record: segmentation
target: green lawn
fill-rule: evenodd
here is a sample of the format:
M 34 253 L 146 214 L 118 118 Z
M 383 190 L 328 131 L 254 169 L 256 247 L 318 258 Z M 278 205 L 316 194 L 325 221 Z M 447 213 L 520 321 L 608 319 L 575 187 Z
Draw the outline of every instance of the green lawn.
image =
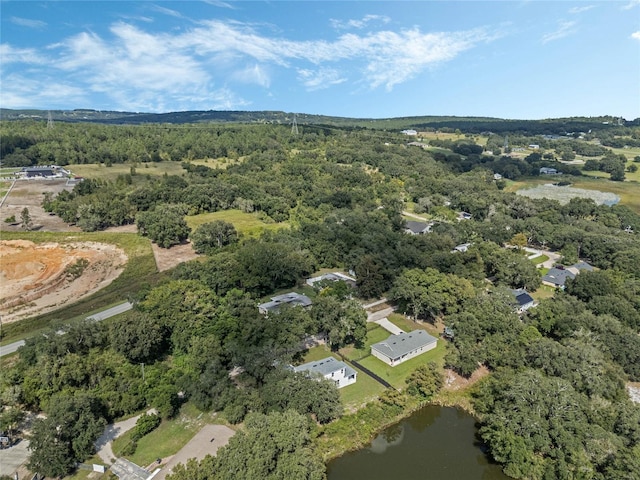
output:
M 547 285 L 542 285 L 534 292 L 530 295 L 538 302 L 544 299 L 553 297 L 555 293 L 556 289 Z
M 439 340 L 436 348 L 425 353 L 393 367 L 383 362 L 374 356 L 370 356 L 359 361 L 362 365 L 378 375 L 396 388 L 404 388 L 406 379 L 412 371 L 420 365 L 430 362 L 436 362 L 439 366 L 443 365 L 446 348 L 446 342 L 443 340 Z
M 357 368 L 354 369 L 357 371 L 357 379 L 356 383 L 339 389 L 341 399 L 346 408 L 350 410 L 355 409 L 368 402 L 377 398 L 384 388 L 381 384 Z M 332 357 L 341 360 L 339 356 L 333 353 L 326 346 L 317 346 L 308 350 L 304 357 L 303 363 L 325 359 L 323 358 Z
M 548 260 L 549 258 L 548 256 L 544 255 L 540 255 L 530 260 L 533 264 L 537 265 L 542 263 Z
M 200 225 L 217 220 L 222 220 L 233 224 L 238 233 L 249 236 L 254 236 L 258 235 L 265 230 L 275 230 L 281 228 L 288 227 L 288 223 L 268 223 L 259 218 L 258 213 L 246 213 L 236 209 L 227 210 L 190 216 L 186 217 L 187 224 L 194 230 Z
M 408 332 L 419 329 L 425 330 L 429 334 L 438 338 L 440 334 L 434 325 L 430 323 L 424 322 L 416 322 L 399 313 L 392 313 L 388 318 L 389 321 L 406 332 Z
M 109 167 L 104 164 L 92 164 L 70 165 L 69 168 L 73 175 L 90 178 L 98 178 L 108 180 L 116 180 L 119 175 L 130 174 L 133 166 L 137 175 L 144 175 L 161 176 L 165 174 L 170 175 L 183 175 L 185 171 L 179 161 L 167 161 L 165 162 L 159 162 L 137 163 L 135 165 L 130 163 L 120 164 L 113 164 Z
M 125 457 L 140 466 L 145 467 L 149 465 L 158 458 L 164 458 L 176 453 L 193 438 L 193 437 L 205 424 L 210 423 L 214 420 L 210 414 L 203 414 L 190 404 L 185 404 L 176 418 L 163 421 L 158 428 L 138 441 L 138 445 L 135 454 Z M 114 454 L 119 455 L 119 453 L 130 441 L 132 431 L 129 431 L 114 441 L 112 447 Z
M 375 343 L 382 341 L 388 338 L 390 334 L 389 332 L 378 325 L 374 323 L 367 324 L 368 328 L 367 337 L 365 343 L 361 348 L 349 347 L 342 349 L 341 352 L 344 356 L 350 360 L 357 360 L 370 355 L 370 346 Z

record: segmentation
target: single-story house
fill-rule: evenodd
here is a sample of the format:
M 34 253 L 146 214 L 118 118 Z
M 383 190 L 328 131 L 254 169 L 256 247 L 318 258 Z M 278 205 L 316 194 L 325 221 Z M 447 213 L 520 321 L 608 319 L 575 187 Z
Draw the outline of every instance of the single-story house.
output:
M 28 178 L 45 177 L 52 177 L 57 175 L 53 168 L 49 167 L 25 167 L 22 171 L 24 172 L 24 176 Z
M 537 150 L 541 147 L 537 144 L 529 144 L 528 147 L 530 149 Z
M 323 378 L 335 382 L 337 388 L 341 388 L 351 384 L 356 383 L 357 372 L 345 363 L 332 357 L 328 357 L 321 360 L 306 363 L 296 367 L 292 367 L 294 372 L 308 372 L 310 376 L 314 376 L 318 378 Z
M 414 235 L 429 233 L 434 223 L 430 223 L 415 221 L 405 221 L 405 225 L 404 232 Z
M 434 349 L 437 345 L 437 338 L 433 337 L 423 330 L 415 330 L 411 332 L 392 335 L 385 340 L 372 345 L 371 350 L 372 355 L 390 365 L 395 366 L 428 351 Z
M 463 253 L 467 251 L 473 244 L 474 243 L 465 243 L 463 244 L 458 245 L 450 252 L 453 253 L 459 252 Z
M 286 304 L 296 306 L 308 307 L 313 303 L 307 296 L 293 292 L 288 293 L 272 297 L 271 296 L 271 301 L 264 303 L 258 305 L 260 313 L 267 315 L 268 313 L 277 312 L 281 306 Z
M 564 289 L 567 278 L 574 278 L 582 271 L 593 271 L 594 267 L 583 261 L 577 263 L 568 267 L 560 266 L 551 268 L 542 279 L 542 283 L 556 288 L 560 288 Z
M 511 291 L 515 299 L 516 303 L 516 307 L 517 313 L 522 313 L 535 306 L 535 301 L 531 295 L 523 289 L 517 289 Z
M 501 174 L 497 173 L 494 173 L 493 177 L 495 181 L 496 180 L 501 180 L 503 178 Z
M 541 167 L 539 171 L 540 174 L 543 175 L 557 175 L 562 173 L 560 171 L 559 173 L 556 169 L 548 167 Z
M 406 135 L 412 136 L 416 136 L 417 135 L 417 131 L 413 129 L 405 129 L 407 130 L 403 130 L 400 132 Z
M 470 220 L 473 216 L 472 214 L 463 211 L 458 213 L 458 220 Z
M 564 289 L 566 281 L 569 278 L 574 279 L 577 275 L 565 268 L 553 267 L 543 276 L 542 281 L 543 284 L 557 288 Z
M 354 288 L 356 285 L 356 279 L 352 277 L 342 273 L 338 272 L 331 272 L 318 276 L 306 279 L 306 284 L 313 287 L 317 283 L 321 281 L 332 281 L 330 282 L 343 281 Z

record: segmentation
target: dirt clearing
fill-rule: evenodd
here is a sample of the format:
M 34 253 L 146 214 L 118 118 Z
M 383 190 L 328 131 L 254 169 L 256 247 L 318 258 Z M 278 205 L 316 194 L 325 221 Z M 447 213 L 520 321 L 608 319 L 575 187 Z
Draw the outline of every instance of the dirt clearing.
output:
M 3 322 L 9 323 L 30 316 L 46 313 L 78 300 L 106 286 L 119 276 L 128 260 L 123 250 L 112 245 L 93 242 L 55 243 L 51 242 L 40 244 L 24 240 L 0 241 L 0 312 Z

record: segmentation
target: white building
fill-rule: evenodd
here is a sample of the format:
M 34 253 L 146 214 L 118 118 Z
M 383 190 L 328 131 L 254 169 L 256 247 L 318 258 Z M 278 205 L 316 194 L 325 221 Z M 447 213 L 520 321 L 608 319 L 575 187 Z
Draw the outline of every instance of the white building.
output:
M 372 345 L 371 350 L 372 355 L 393 367 L 430 350 L 434 349 L 437 345 L 437 339 L 423 330 L 416 330 L 411 332 L 392 335 L 385 340 Z
M 308 372 L 311 377 L 323 378 L 335 382 L 338 389 L 356 383 L 357 372 L 343 362 L 339 361 L 332 357 L 328 357 L 321 360 L 311 362 L 292 368 L 295 373 L 304 372 Z
M 331 272 L 319 276 L 313 277 L 306 279 L 306 284 L 313 287 L 317 283 L 321 281 L 329 281 L 333 282 L 338 281 L 343 281 L 352 286 L 356 286 L 356 279 L 345 274 L 338 272 Z

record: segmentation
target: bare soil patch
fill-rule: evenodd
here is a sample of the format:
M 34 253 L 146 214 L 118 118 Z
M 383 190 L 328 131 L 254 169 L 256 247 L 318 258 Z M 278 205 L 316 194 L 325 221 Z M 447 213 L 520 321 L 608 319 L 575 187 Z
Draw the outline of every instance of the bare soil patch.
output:
M 74 302 L 106 286 L 121 274 L 127 259 L 125 252 L 113 245 L 91 242 L 56 243 L 52 242 L 40 244 L 24 240 L 0 241 L 0 312 L 3 322 L 9 323 L 27 317 L 48 312 Z M 84 266 L 72 273 L 73 267 L 79 262 L 84 262 Z
M 45 193 L 51 193 L 54 197 L 63 190 L 71 190 L 74 186 L 68 183 L 66 179 L 35 179 L 31 180 L 17 180 L 0 208 L 0 229 L 7 231 L 22 231 L 21 225 L 10 225 L 4 222 L 6 218 L 14 216 L 19 223 L 22 209 L 28 208 L 33 225 L 32 229 L 42 231 L 65 232 L 77 232 L 81 231 L 79 227 L 69 225 L 60 218 L 45 211 L 41 206 Z
M 487 367 L 483 365 L 476 369 L 468 379 L 461 376 L 452 370 L 448 369 L 445 370 L 445 384 L 444 389 L 454 391 L 463 390 L 472 385 L 490 373 Z
M 197 258 L 199 255 L 194 252 L 191 243 L 182 244 L 173 246 L 167 249 L 160 247 L 156 244 L 152 244 L 152 247 L 158 271 L 161 272 L 168 270 L 175 267 L 181 263 Z

